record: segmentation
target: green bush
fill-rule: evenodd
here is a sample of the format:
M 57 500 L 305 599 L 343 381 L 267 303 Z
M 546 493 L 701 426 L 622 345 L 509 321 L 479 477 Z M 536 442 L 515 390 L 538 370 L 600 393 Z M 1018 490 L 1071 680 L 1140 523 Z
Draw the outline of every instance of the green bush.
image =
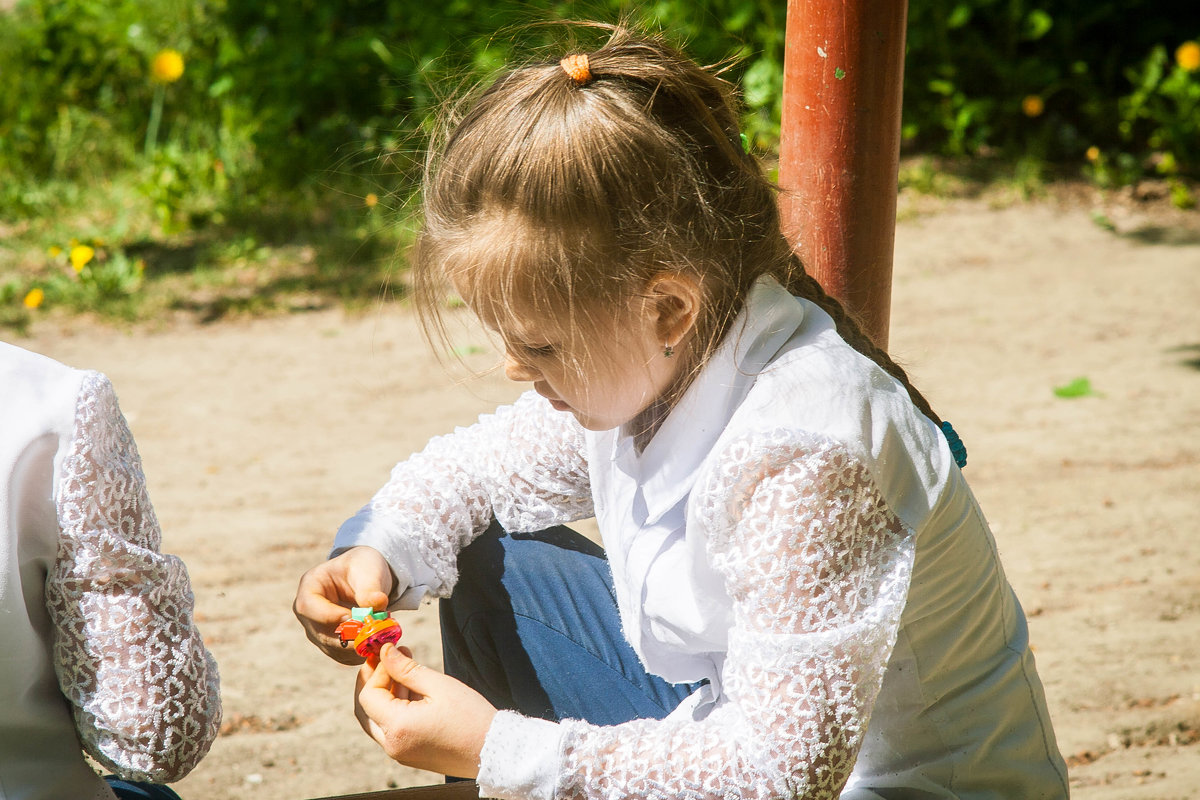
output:
M 535 23 L 564 19 L 580 4 L 535 0 L 526 3 L 453 0 L 431 14 L 427 4 L 410 0 L 342 0 L 336 4 L 318 0 L 231 4 L 222 18 L 230 34 L 227 50 L 236 52 L 226 79 L 248 107 L 257 109 L 255 140 L 259 156 L 271 176 L 286 179 L 329 170 L 354 169 L 371 157 L 384 156 L 391 167 L 406 176 L 419 161 L 420 132 L 448 95 L 465 82 L 481 78 L 506 64 L 515 51 L 514 39 L 531 48 L 546 46 L 558 32 Z M 594 4 L 588 17 L 611 20 L 626 16 L 667 29 L 688 42 L 695 57 L 713 62 L 742 57 L 734 72 L 749 74 L 750 126 L 768 146 L 777 137 L 782 54 L 783 3 L 766 0 L 664 0 L 651 4 L 612 0 Z
M 757 151 L 768 156 L 778 143 L 787 0 L 443 0 L 255 0 L 18 0 L 12 9 L 0 14 L 0 254 L 0 327 L 22 328 L 39 308 L 64 308 L 125 317 L 209 302 L 203 313 L 216 316 L 228 309 L 273 307 L 290 291 L 323 293 L 341 300 L 370 297 L 389 281 L 390 256 L 414 229 L 407 204 L 420 172 L 424 138 L 443 101 L 466 83 L 487 77 L 517 54 L 562 51 L 562 27 L 536 24 L 569 19 L 628 20 L 665 31 L 700 62 L 719 66 L 742 89 L 745 130 Z M 1102 186 L 1126 185 L 1150 174 L 1165 180 L 1176 206 L 1194 204 L 1190 180 L 1200 175 L 1200 3 L 1175 7 L 1169 16 L 1150 0 L 909 0 L 902 136 L 907 152 L 972 157 L 1009 164 L 1017 180 L 1035 183 L 1055 165 L 1080 170 Z M 171 296 L 163 284 L 184 274 L 216 301 Z M 76 270 L 61 250 L 72 239 L 95 244 L 93 260 Z M 927 165 L 908 176 L 935 188 L 939 176 Z M 603 37 L 599 31 L 576 30 L 578 50 Z M 155 59 L 166 52 L 169 69 L 155 76 Z
M 1200 5 L 1186 4 L 1165 15 L 1161 3 L 1142 0 L 910 0 L 904 100 L 904 139 L 910 149 L 969 155 L 996 152 L 1010 157 L 1032 156 L 1046 161 L 1084 163 L 1090 148 L 1125 156 L 1136 165 L 1135 174 L 1145 174 L 1164 148 L 1172 150 L 1179 171 L 1200 175 L 1200 161 L 1196 156 L 1196 112 L 1174 98 L 1200 90 L 1200 73 L 1177 69 L 1168 82 L 1158 80 L 1166 69 L 1165 50 L 1200 36 Z
M 1164 46 L 1155 46 L 1145 62 L 1127 70 L 1126 75 L 1134 88 L 1132 93 L 1122 98 L 1119 104 L 1121 120 L 1117 128 L 1124 143 L 1145 142 L 1156 152 L 1155 167 L 1162 174 L 1174 175 L 1182 167 L 1193 168 L 1200 163 L 1200 45 L 1190 41 L 1177 49 L 1173 60 Z
M 195 0 L 30 0 L 18 3 L 0 28 L 0 67 L 6 75 L 17 76 L 0 95 L 0 170 L 66 177 L 89 177 L 98 171 L 133 166 L 144 136 L 156 86 L 149 76 L 149 65 L 155 54 L 168 46 L 189 55 L 211 51 L 221 33 L 218 4 Z M 206 94 L 212 73 L 206 59 L 190 60 L 180 81 L 166 88 L 166 126 L 188 127 L 190 139 L 201 138 L 207 146 L 216 136 L 214 110 Z
M 90 186 L 119 171 L 134 171 L 152 219 L 167 233 L 245 215 L 297 187 L 327 186 L 347 196 L 407 191 L 419 165 L 423 129 L 446 95 L 466 80 L 486 76 L 514 53 L 510 32 L 517 31 L 523 43 L 546 44 L 554 32 L 528 23 L 583 17 L 612 21 L 623 17 L 668 30 L 701 62 L 728 64 L 728 77 L 740 83 L 746 104 L 745 127 L 759 151 L 769 152 L 778 141 L 786 0 L 596 0 L 588 5 L 562 0 L 451 0 L 438 4 L 408 0 L 265 0 L 19 0 L 0 25 L 0 74 L 11 77 L 0 97 L 0 214 L 11 217 L 45 215 L 72 194 L 65 186 Z M 1200 72 L 1175 62 L 1176 47 L 1200 36 L 1200 5 L 1181 6 L 1168 16 L 1148 0 L 910 0 L 902 135 L 909 151 L 958 155 L 982 154 L 1083 165 L 1114 182 L 1168 167 L 1171 177 L 1200 174 L 1196 107 Z M 171 83 L 152 78 L 151 63 L 166 48 L 180 53 L 184 71 Z M 1104 158 L 1086 160 L 1094 147 Z
M 165 226 L 179 228 L 195 213 L 185 205 L 196 194 L 208 214 L 226 203 L 255 204 L 267 193 L 314 181 L 337 183 L 349 175 L 391 170 L 376 180 L 401 181 L 419 164 L 420 130 L 454 87 L 494 71 L 512 56 L 513 44 L 496 30 L 514 31 L 528 44 L 545 45 L 554 32 L 528 23 L 566 18 L 573 4 L 543 0 L 523 3 L 453 0 L 431 14 L 427 3 L 410 0 L 301 0 L 231 3 L 226 0 L 21 0 L 0 29 L 0 74 L 20 76 L 10 91 L 0 93 L 0 174 L 24 185 L 49 179 L 87 182 L 123 169 L 142 170 L 148 200 Z M 700 59 L 716 62 L 739 56 L 733 75 L 745 73 L 750 112 L 747 128 L 765 148 L 777 137 L 781 80 L 783 3 L 764 0 L 663 0 L 653 5 L 611 0 L 595 4 L 587 16 L 613 20 L 625 15 L 672 29 Z M 0 194 L 0 210 L 20 215 L 46 213 L 37 192 L 11 190 Z M 156 54 L 168 48 L 181 54 L 184 73 L 168 85 L 153 79 L 150 68 Z

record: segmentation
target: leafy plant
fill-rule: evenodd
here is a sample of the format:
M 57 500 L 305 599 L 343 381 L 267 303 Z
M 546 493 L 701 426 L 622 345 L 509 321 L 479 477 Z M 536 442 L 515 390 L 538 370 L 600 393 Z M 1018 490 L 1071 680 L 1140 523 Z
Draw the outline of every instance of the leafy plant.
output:
M 968 155 L 1001 153 L 1083 165 L 1090 147 L 1107 153 L 1104 178 L 1127 183 L 1131 173 L 1115 161 L 1117 153 L 1130 153 L 1137 167 L 1135 176 L 1145 174 L 1148 154 L 1162 145 L 1150 142 L 1155 129 L 1145 124 L 1122 127 L 1136 105 L 1139 114 L 1154 114 L 1163 139 L 1194 130 L 1196 115 L 1175 99 L 1184 90 L 1182 76 L 1174 78 L 1179 84 L 1161 85 L 1142 62 L 1163 63 L 1167 46 L 1180 43 L 1180 33 L 1200 31 L 1200 6 L 1184 6 L 1171 15 L 1163 15 L 1158 4 L 1145 0 L 912 0 L 910 4 L 904 98 L 904 138 L 907 148 Z M 1195 174 L 1198 165 L 1177 155 L 1180 171 Z
M 95 246 L 76 242 L 66 252 L 57 247 L 51 248 L 51 259 L 57 267 L 44 282 L 44 300 L 48 305 L 68 307 L 75 310 L 112 311 L 119 308 L 121 315 L 131 310 L 128 302 L 133 300 L 143 281 L 144 262 L 129 257 L 123 250 L 105 248 L 101 241 L 94 241 Z
M 1172 179 L 1179 174 L 1200 171 L 1200 44 L 1191 40 L 1179 46 L 1173 61 L 1165 46 L 1156 45 L 1143 63 L 1127 70 L 1126 74 L 1134 89 L 1119 101 L 1121 119 L 1118 128 L 1125 144 L 1144 141 L 1154 152 L 1151 160 L 1157 172 Z M 1190 197 L 1175 189 L 1177 205 L 1190 205 Z M 1177 180 L 1172 185 L 1187 191 Z

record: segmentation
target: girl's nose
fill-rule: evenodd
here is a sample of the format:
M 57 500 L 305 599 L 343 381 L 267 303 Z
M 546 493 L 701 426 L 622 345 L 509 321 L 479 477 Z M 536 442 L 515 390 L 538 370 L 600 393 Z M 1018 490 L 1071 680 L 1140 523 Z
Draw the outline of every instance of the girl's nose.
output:
M 504 371 L 507 378 L 512 381 L 517 382 L 532 382 L 536 380 L 540 377 L 540 373 L 535 369 L 529 365 L 513 357 L 511 353 L 506 353 L 504 363 Z

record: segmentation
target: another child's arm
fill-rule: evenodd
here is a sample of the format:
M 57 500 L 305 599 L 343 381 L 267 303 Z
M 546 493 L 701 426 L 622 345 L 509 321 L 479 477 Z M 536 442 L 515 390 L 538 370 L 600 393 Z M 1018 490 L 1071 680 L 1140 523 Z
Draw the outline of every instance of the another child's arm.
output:
M 614 798 L 640 796 L 836 798 L 851 771 L 894 643 L 907 593 L 914 551 L 913 535 L 886 505 L 866 464 L 838 443 L 788 431 L 730 442 L 694 494 L 695 522 L 709 531 L 709 554 L 736 606 L 723 673 L 723 689 L 728 701 L 700 721 L 671 717 L 602 728 L 574 720 L 558 725 L 502 711 L 494 719 L 483 748 L 479 780 L 484 795 L 502 798 Z
M 217 734 L 221 713 L 217 668 L 192 621 L 193 598 L 185 565 L 176 557 L 160 553 L 160 529 L 148 495 L 137 449 L 108 380 L 96 372 L 85 377 L 79 393 L 72 442 L 56 476 L 55 499 L 61 533 L 58 555 L 46 585 L 46 601 L 55 630 L 54 661 L 61 690 L 71 704 L 84 749 L 106 767 L 129 779 L 166 783 L 185 776 L 207 752 Z

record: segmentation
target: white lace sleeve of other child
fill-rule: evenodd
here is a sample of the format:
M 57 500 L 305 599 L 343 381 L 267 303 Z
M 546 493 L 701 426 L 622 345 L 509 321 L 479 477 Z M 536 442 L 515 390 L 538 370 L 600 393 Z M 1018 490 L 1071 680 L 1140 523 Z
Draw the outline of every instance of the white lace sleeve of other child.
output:
M 46 601 L 55 628 L 54 661 L 60 687 L 72 706 L 78 732 L 86 751 L 105 767 L 131 779 L 159 782 L 175 781 L 188 773 L 206 754 L 216 736 L 221 716 L 218 670 L 193 623 L 193 597 L 186 569 L 179 558 L 159 552 L 161 533 L 147 491 L 138 451 L 108 379 L 94 371 L 84 379 L 78 396 L 72 441 L 57 476 L 56 503 L 61 533 L 56 563 L 47 580 Z

